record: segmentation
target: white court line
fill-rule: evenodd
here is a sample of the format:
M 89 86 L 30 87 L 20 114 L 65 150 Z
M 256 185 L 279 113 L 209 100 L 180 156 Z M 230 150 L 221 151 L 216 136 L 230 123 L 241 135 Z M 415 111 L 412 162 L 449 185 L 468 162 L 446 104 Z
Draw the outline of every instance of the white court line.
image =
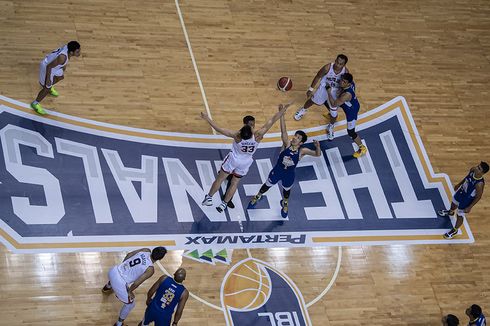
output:
M 211 113 L 209 107 L 204 89 L 202 83 L 201 79 L 195 59 L 191 45 L 188 35 L 180 8 L 178 0 L 175 0 L 177 11 L 179 18 L 183 31 L 189 52 L 193 65 L 199 85 L 201 93 L 208 116 L 212 119 Z M 216 131 L 212 128 L 212 133 L 216 135 Z
M 211 303 L 205 300 L 194 294 L 188 289 L 190 296 L 196 300 L 210 307 L 223 312 L 223 310 L 222 308 Z M 157 264 L 164 273 L 165 274 L 168 276 L 172 277 L 170 274 L 163 266 L 160 262 L 161 261 L 157 261 Z
M 308 308 L 313 305 L 321 299 L 328 292 L 335 282 L 339 272 L 341 264 L 342 256 L 342 248 L 340 245 L 338 248 L 338 254 L 337 265 L 332 278 L 327 286 L 315 299 L 305 305 Z

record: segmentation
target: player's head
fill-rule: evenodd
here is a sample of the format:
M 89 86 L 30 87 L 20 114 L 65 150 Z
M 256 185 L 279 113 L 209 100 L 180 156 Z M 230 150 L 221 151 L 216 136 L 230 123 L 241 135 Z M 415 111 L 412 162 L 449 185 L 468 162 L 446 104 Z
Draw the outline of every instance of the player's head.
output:
M 447 314 L 449 315 L 443 317 L 442 320 L 442 324 L 445 326 L 458 326 L 459 324 L 459 320 L 457 316 L 451 314 Z
M 299 130 L 295 132 L 294 136 L 291 140 L 291 144 L 295 146 L 301 145 L 305 143 L 307 140 L 307 135 L 304 131 L 300 130 Z
M 70 41 L 67 45 L 69 55 L 79 57 L 80 55 L 80 44 L 76 41 Z
M 345 74 L 342 74 L 340 82 L 340 86 L 343 88 L 349 87 L 352 83 L 353 82 L 353 78 L 352 74 L 348 73 L 343 73 Z
M 482 175 L 488 172 L 489 170 L 489 166 L 487 162 L 481 161 L 479 165 L 478 164 L 477 168 Z
M 246 140 L 252 138 L 253 133 L 252 128 L 250 125 L 244 125 L 240 130 L 240 137 L 242 140 Z
M 184 281 L 186 277 L 186 270 L 183 268 L 178 268 L 174 274 L 174 280 L 179 283 L 180 283 Z
M 248 125 L 252 127 L 253 128 L 255 128 L 255 118 L 252 116 L 248 115 L 244 117 L 243 118 L 243 123 L 244 125 Z
M 348 57 L 347 56 L 343 54 L 339 54 L 336 58 L 335 63 L 336 68 L 341 69 L 346 65 L 348 61 Z
M 167 251 L 165 247 L 156 247 L 152 250 L 151 255 L 151 257 L 153 261 L 158 261 L 162 259 L 163 259 L 167 252 Z
M 478 305 L 474 304 L 465 310 L 466 314 L 470 319 L 470 320 L 474 320 L 480 317 L 482 313 L 482 308 Z

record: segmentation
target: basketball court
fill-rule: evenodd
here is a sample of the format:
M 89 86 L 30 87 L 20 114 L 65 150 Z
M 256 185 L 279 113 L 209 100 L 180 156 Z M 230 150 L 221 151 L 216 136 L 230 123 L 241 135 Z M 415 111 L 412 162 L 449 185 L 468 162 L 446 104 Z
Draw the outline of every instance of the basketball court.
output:
M 1 324 L 44 325 L 113 325 L 121 306 L 115 297 L 101 294 L 110 267 L 120 262 L 130 249 L 163 245 L 171 251 L 156 266 L 156 274 L 136 291 L 136 306 L 124 323 L 135 326 L 144 315 L 146 292 L 161 274 L 171 274 L 180 266 L 187 270 L 186 286 L 191 294 L 179 325 L 441 325 L 441 317 L 451 312 L 467 323 L 464 310 L 474 302 L 489 311 L 489 278 L 488 196 L 485 192 L 454 240 L 444 240 L 442 234 L 451 228 L 451 220 L 438 218 L 435 211 L 449 206 L 454 185 L 482 160 L 488 161 L 487 103 L 490 68 L 489 10 L 485 1 L 449 3 L 423 2 L 221 1 L 148 1 L 138 8 L 130 1 L 97 1 L 77 3 L 49 1 L 2 1 L 0 12 L 3 46 L 0 56 L 0 135 L 3 158 L 0 162 L 0 183 L 2 275 Z M 311 139 L 320 141 L 323 156 L 304 158 L 298 167 L 287 220 L 280 216 L 281 189 L 275 185 L 253 211 L 246 208 L 249 200 L 258 190 L 276 161 L 281 145 L 278 122 L 257 149 L 249 174 L 243 178 L 233 200 L 237 207 L 222 214 L 200 204 L 232 142 L 214 133 L 199 114 L 206 111 L 220 125 L 239 130 L 243 115 L 255 115 L 258 127 L 277 111 L 278 103 L 295 102 L 285 114 L 288 131 L 305 130 Z M 339 114 L 334 141 L 325 140 L 326 109 L 314 106 L 300 122 L 293 119 L 294 111 L 304 103 L 306 91 L 318 69 L 341 53 L 347 54 L 361 104 L 357 130 L 370 152 L 358 161 L 351 156 L 354 149 L 347 133 L 343 112 Z M 81 57 L 71 59 L 62 82 L 56 86 L 61 96 L 42 101 L 51 114 L 41 117 L 28 107 L 38 91 L 38 65 L 45 54 L 72 39 L 81 43 Z M 293 79 L 293 89 L 285 93 L 276 89 L 277 80 L 284 75 Z M 215 207 L 220 202 L 219 193 L 213 199 Z

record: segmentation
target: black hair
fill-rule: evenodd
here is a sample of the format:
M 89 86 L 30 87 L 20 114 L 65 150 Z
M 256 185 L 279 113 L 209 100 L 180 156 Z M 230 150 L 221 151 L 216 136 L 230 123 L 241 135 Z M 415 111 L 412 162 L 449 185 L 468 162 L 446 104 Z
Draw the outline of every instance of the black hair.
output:
M 446 317 L 446 322 L 448 326 L 458 326 L 459 324 L 459 320 L 457 316 L 450 314 L 449 313 Z
M 151 254 L 151 258 L 155 261 L 161 260 L 166 255 L 167 251 L 165 247 L 156 247 L 152 250 Z
M 473 304 L 470 308 L 470 313 L 474 318 L 478 318 L 480 317 L 482 313 L 482 309 L 479 305 Z
M 295 135 L 300 135 L 302 139 L 301 142 L 304 143 L 306 142 L 308 137 L 307 138 L 307 134 L 304 131 L 300 130 L 299 130 L 295 132 Z
M 483 173 L 487 173 L 489 170 L 489 166 L 487 162 L 481 161 L 480 165 L 483 171 Z
M 251 126 L 248 125 L 244 125 L 240 130 L 240 136 L 242 140 L 246 140 L 252 138 L 252 134 L 253 135 Z
M 243 118 L 243 124 L 247 124 L 251 121 L 255 121 L 255 118 L 252 116 L 248 115 L 244 117 Z
M 342 73 L 341 79 L 345 80 L 349 83 L 352 83 L 353 82 L 353 78 L 352 74 L 348 73 L 344 73 L 343 75 Z
M 68 52 L 74 52 L 78 49 L 80 49 L 80 44 L 76 41 L 71 41 L 67 44 L 68 50 Z
M 344 61 L 346 65 L 348 61 L 348 57 L 347 56 L 343 54 L 339 54 L 337 57 L 337 59 L 341 59 L 344 60 Z

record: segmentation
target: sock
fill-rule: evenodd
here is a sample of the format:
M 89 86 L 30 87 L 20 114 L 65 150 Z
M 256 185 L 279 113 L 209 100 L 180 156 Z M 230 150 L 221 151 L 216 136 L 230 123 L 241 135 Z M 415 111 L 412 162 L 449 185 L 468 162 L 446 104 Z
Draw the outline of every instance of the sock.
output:
M 40 103 L 36 100 L 35 100 L 31 103 L 34 105 L 36 105 Z
M 221 204 L 222 205 L 220 206 L 227 207 L 228 203 L 227 202 L 223 200 Z
M 111 289 L 112 288 L 109 281 L 105 286 L 106 288 Z
M 116 323 L 116 326 L 121 326 L 124 324 L 122 322 L 118 320 Z

